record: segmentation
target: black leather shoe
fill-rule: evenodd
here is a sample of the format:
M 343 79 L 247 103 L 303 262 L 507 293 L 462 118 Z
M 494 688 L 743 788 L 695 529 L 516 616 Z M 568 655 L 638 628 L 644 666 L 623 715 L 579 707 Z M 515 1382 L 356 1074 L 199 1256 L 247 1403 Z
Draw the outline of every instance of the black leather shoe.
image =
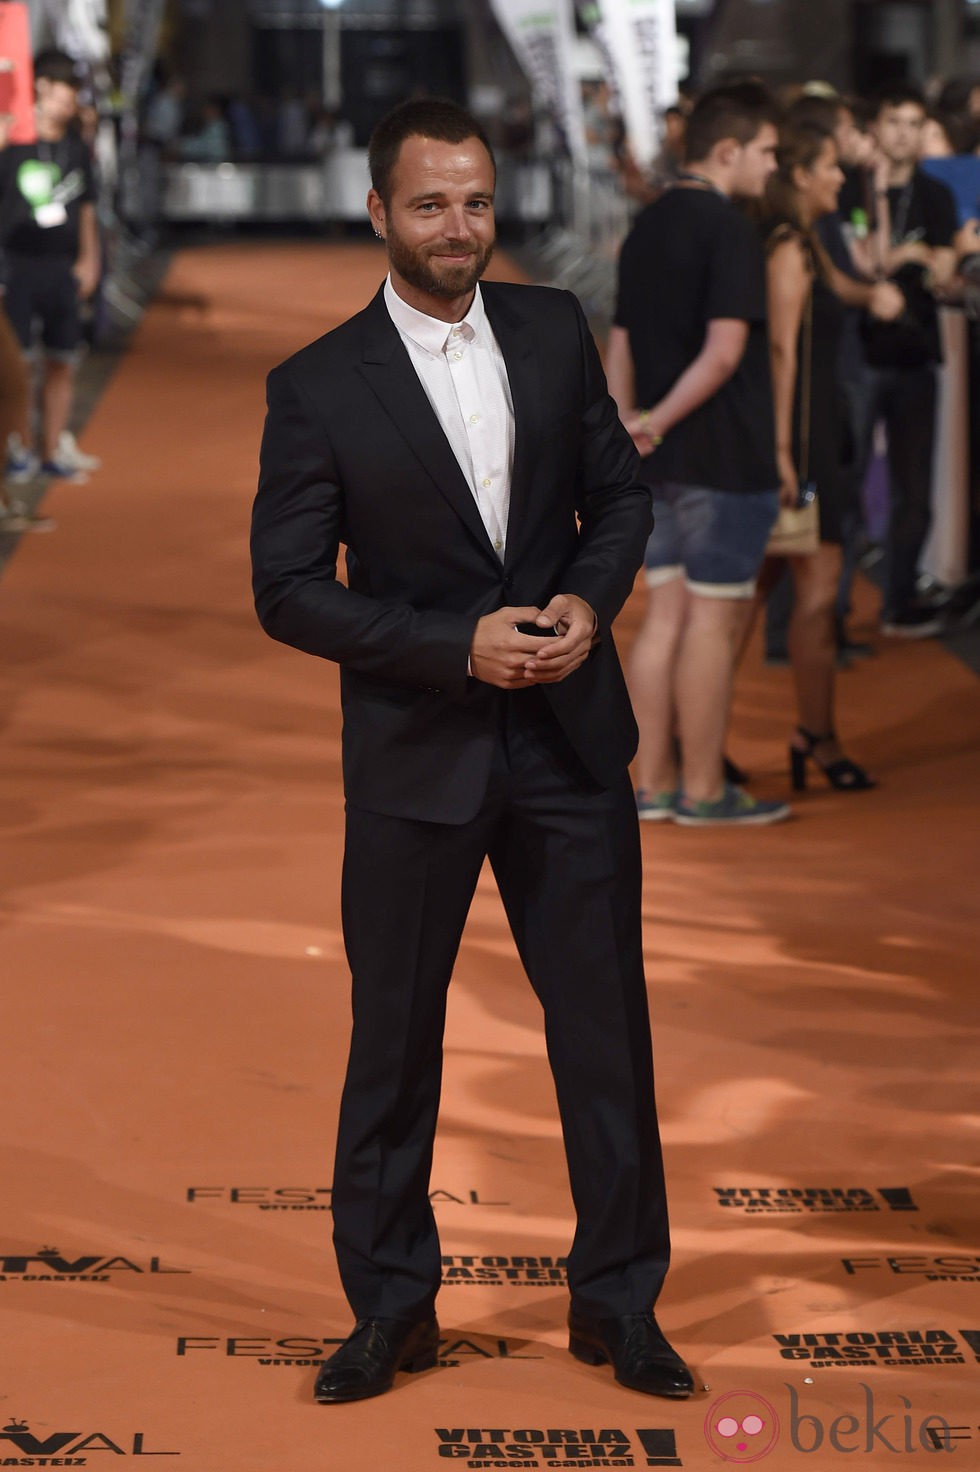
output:
M 438 1362 L 439 1327 L 435 1316 L 431 1315 L 422 1320 L 405 1320 L 393 1318 L 372 1318 L 359 1320 L 349 1338 L 321 1367 L 315 1384 L 314 1399 L 320 1403 L 350 1402 L 380 1395 L 391 1388 L 397 1371 L 415 1372 L 431 1368 Z
M 694 1390 L 693 1378 L 688 1368 L 663 1335 L 652 1312 L 597 1319 L 585 1316 L 572 1309 L 569 1314 L 569 1350 L 576 1358 L 590 1365 L 612 1364 L 615 1378 L 620 1384 L 643 1393 L 673 1398 L 687 1398 Z

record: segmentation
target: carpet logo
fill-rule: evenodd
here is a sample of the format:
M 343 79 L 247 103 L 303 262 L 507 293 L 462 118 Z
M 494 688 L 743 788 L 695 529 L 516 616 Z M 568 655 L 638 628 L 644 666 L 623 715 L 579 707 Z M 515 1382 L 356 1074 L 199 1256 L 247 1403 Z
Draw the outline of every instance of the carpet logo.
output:
M 185 1199 L 188 1203 L 197 1204 L 202 1202 L 251 1207 L 264 1211 L 332 1211 L 332 1186 L 245 1186 L 205 1185 L 186 1188 Z M 509 1201 L 484 1199 L 476 1189 L 470 1188 L 461 1193 L 439 1188 L 429 1192 L 429 1199 L 433 1206 L 448 1205 L 487 1207 L 505 1207 L 511 1205 Z
M 917 1452 L 954 1452 L 956 1441 L 966 1439 L 953 1433 L 963 1428 L 953 1427 L 942 1415 L 929 1415 L 917 1421 L 911 1413 L 913 1404 L 906 1396 L 898 1396 L 903 1411 L 887 1410 L 881 1415 L 871 1387 L 861 1382 L 862 1401 L 852 1410 L 842 1411 L 829 1417 L 805 1409 L 795 1386 L 785 1384 L 789 1397 L 788 1412 L 781 1418 L 769 1401 L 752 1391 L 735 1390 L 718 1397 L 710 1407 L 704 1423 L 705 1438 L 710 1448 L 726 1462 L 745 1465 L 763 1460 L 780 1443 L 781 1459 L 790 1448 L 809 1456 L 818 1451 L 845 1454 L 882 1452 L 900 1455 Z
M 43 1246 L 33 1254 L 0 1252 L 0 1282 L 22 1281 L 35 1282 L 98 1282 L 105 1283 L 117 1280 L 119 1274 L 149 1275 L 190 1274 L 190 1269 L 166 1266 L 160 1257 L 152 1257 L 147 1261 L 137 1261 L 124 1256 L 93 1253 L 72 1257 L 65 1256 L 57 1247 Z
M 931 1257 L 918 1255 L 886 1256 L 875 1256 L 841 1259 L 841 1263 L 847 1275 L 857 1275 L 866 1271 L 886 1271 L 895 1276 L 907 1275 L 920 1276 L 930 1281 L 980 1282 L 980 1254 L 957 1254 Z
M 621 1467 L 679 1467 L 683 1465 L 677 1452 L 675 1431 L 671 1428 L 635 1429 L 635 1440 L 621 1428 L 513 1428 L 486 1426 L 482 1427 L 435 1427 L 437 1457 L 475 1469 L 499 1467 L 559 1469 Z
M 108 1452 L 125 1456 L 180 1456 L 178 1451 L 151 1450 L 146 1443 L 146 1432 L 133 1432 L 124 1437 L 112 1436 L 100 1431 L 85 1433 L 76 1430 L 51 1432 L 42 1438 L 33 1433 L 28 1422 L 12 1417 L 0 1430 L 0 1466 L 88 1466 L 87 1452 Z M 20 1457 L 3 1455 L 12 1450 L 22 1453 Z
M 449 1255 L 442 1257 L 442 1286 L 493 1286 L 552 1287 L 567 1283 L 567 1259 L 563 1257 L 539 1256 L 489 1256 Z
M 746 1214 L 803 1215 L 878 1212 L 885 1210 L 895 1212 L 913 1212 L 919 1210 L 908 1187 L 730 1187 L 713 1187 L 717 1205 L 730 1211 Z
M 185 1335 L 176 1340 L 176 1353 L 179 1358 L 201 1353 L 216 1353 L 230 1359 L 250 1360 L 264 1367 L 276 1366 L 294 1368 L 322 1365 L 344 1341 L 343 1337 L 267 1336 L 223 1338 L 216 1336 Z M 475 1360 L 540 1360 L 542 1355 L 524 1352 L 528 1347 L 527 1341 L 476 1335 L 464 1337 L 449 1334 L 440 1338 L 438 1364 L 443 1368 L 454 1368 Z
M 866 1370 L 871 1363 L 883 1367 L 961 1366 L 967 1363 L 962 1346 L 953 1333 L 941 1329 L 929 1330 L 906 1329 L 881 1331 L 861 1330 L 815 1333 L 773 1334 L 781 1358 L 805 1363 L 811 1368 L 856 1368 Z

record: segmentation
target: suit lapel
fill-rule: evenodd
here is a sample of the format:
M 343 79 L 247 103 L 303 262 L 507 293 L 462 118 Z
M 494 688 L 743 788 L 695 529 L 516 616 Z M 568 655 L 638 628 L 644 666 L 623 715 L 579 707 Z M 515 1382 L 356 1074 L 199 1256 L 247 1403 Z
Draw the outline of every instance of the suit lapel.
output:
M 532 474 L 541 422 L 541 384 L 540 361 L 531 322 L 495 291 L 493 283 L 483 283 L 483 295 L 487 316 L 505 359 L 515 418 L 515 440 L 505 565 L 510 565 L 518 548 L 532 482 Z
M 366 310 L 365 346 L 360 368 L 374 393 L 439 491 L 451 505 L 484 551 L 499 566 L 498 557 L 491 544 L 471 490 L 386 309 L 382 289 Z

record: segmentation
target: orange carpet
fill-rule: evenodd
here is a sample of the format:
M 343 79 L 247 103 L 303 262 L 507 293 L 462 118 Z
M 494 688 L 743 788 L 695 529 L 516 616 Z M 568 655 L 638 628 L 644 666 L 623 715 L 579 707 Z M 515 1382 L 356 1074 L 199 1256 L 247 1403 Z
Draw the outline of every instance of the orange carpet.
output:
M 329 1169 L 347 1029 L 347 979 L 339 930 L 338 882 L 342 821 L 336 671 L 264 638 L 249 606 L 246 534 L 268 367 L 366 301 L 382 273 L 380 252 L 362 245 L 228 245 L 180 255 L 85 436 L 106 467 L 86 488 L 60 487 L 47 498 L 59 530 L 24 542 L 0 583 L 0 823 L 3 829 L 2 967 L 4 987 L 1 1466 L 113 1466 L 116 1455 L 189 1472 L 297 1472 L 309 1468 L 436 1472 L 443 1467 L 812 1467 L 980 1466 L 980 1233 L 977 1226 L 977 680 L 936 644 L 894 647 L 840 678 L 841 732 L 883 783 L 870 795 L 807 794 L 793 822 L 767 831 L 645 830 L 647 961 L 676 1248 L 660 1317 L 705 1387 L 686 1404 L 643 1398 L 564 1350 L 562 1256 L 570 1237 L 570 1203 L 540 1024 L 489 879 L 478 892 L 451 995 L 445 1095 L 432 1185 L 446 1258 L 442 1364 L 367 1405 L 318 1408 L 309 1399 L 317 1361 L 350 1326 L 329 1246 Z M 753 653 L 740 680 L 732 749 L 761 793 L 784 794 L 790 679 Z M 624 646 L 638 618 L 640 591 L 620 621 Z

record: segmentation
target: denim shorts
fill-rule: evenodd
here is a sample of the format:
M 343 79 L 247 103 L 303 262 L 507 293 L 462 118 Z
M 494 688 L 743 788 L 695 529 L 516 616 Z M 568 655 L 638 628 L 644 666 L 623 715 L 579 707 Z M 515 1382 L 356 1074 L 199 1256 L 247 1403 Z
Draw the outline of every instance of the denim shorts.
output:
M 691 592 L 706 597 L 748 599 L 754 596 L 757 576 L 778 508 L 778 490 L 740 493 L 666 482 L 651 487 L 655 526 L 646 548 L 645 563 L 647 586 L 656 587 L 683 576 Z

